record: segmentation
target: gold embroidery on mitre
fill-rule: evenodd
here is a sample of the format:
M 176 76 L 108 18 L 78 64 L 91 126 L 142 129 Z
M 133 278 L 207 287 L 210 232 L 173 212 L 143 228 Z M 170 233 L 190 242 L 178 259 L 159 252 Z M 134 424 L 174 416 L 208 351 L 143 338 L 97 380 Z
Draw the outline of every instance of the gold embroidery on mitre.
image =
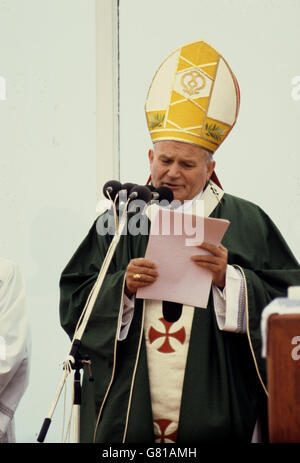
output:
M 186 99 L 194 100 L 195 98 L 204 97 L 209 97 L 213 80 L 209 77 L 204 74 L 197 68 L 193 68 L 189 70 L 177 72 L 174 81 L 174 85 L 172 93 L 176 92 Z M 173 98 L 171 94 L 171 103 Z M 187 119 L 189 114 L 186 114 Z
M 205 126 L 207 136 L 208 135 L 215 139 L 216 141 L 220 141 L 222 138 L 226 133 L 227 132 L 215 123 L 214 124 L 210 124 L 206 123 Z
M 181 83 L 183 92 L 188 94 L 189 96 L 196 95 L 198 96 L 200 90 L 205 87 L 206 81 L 204 77 L 199 71 L 194 69 L 185 73 L 181 76 L 180 83 Z
M 154 129 L 159 127 L 163 127 L 163 123 L 165 118 L 165 112 L 163 111 L 156 111 L 154 112 L 148 113 L 148 123 L 149 129 Z
M 213 119 L 207 118 L 204 127 L 204 133 L 208 138 L 212 139 L 217 143 L 221 143 L 229 132 L 230 128 L 229 126 L 219 121 L 217 121 Z

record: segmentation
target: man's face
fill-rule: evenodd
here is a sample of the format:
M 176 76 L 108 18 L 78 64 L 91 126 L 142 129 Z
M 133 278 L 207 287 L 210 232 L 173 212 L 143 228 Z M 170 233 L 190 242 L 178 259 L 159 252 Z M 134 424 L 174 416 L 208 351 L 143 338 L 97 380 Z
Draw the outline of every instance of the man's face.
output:
M 154 150 L 149 150 L 149 155 L 152 184 L 156 187 L 163 186 L 167 186 L 173 191 L 174 199 L 181 201 L 189 200 L 196 196 L 202 190 L 209 179 L 215 167 L 215 162 L 211 161 L 207 162 L 207 156 L 205 150 L 198 146 L 176 141 L 160 141 L 155 143 Z

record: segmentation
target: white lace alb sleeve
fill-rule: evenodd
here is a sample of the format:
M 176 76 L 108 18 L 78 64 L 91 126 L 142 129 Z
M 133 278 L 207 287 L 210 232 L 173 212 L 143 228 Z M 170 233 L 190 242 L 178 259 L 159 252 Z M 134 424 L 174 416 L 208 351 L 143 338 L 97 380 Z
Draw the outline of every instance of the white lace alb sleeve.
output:
M 121 325 L 119 334 L 118 335 L 118 340 L 121 341 L 125 339 L 126 339 L 132 320 L 134 312 L 135 298 L 134 294 L 130 299 L 124 292 L 123 297 L 123 309 Z
M 213 285 L 213 295 L 215 311 L 218 325 L 220 330 L 244 333 L 246 332 L 246 300 L 244 282 L 242 275 L 239 269 L 227 264 L 225 289 L 224 287 L 223 291 Z

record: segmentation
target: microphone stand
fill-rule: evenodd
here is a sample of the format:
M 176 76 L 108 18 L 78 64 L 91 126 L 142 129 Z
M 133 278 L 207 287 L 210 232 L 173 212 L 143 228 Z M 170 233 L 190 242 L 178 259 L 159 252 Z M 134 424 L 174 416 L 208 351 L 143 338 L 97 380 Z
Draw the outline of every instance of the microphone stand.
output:
M 75 443 L 79 443 L 80 439 L 80 417 L 81 395 L 81 375 L 80 371 L 84 364 L 88 364 L 90 376 L 89 380 L 93 380 L 90 368 L 90 361 L 88 358 L 82 359 L 78 352 L 81 345 L 81 340 L 103 282 L 115 251 L 118 244 L 124 228 L 127 222 L 127 207 L 131 198 L 129 198 L 126 203 L 119 223 L 114 236 L 109 247 L 95 283 L 89 295 L 82 313 L 76 327 L 72 342 L 70 351 L 64 363 L 64 371 L 56 393 L 47 416 L 44 420 L 42 427 L 38 436 L 37 441 L 41 443 L 44 441 L 52 420 L 52 417 L 64 386 L 68 376 L 71 372 L 71 370 L 75 370 L 74 376 L 73 395 L 73 403 L 75 419 L 75 433 L 74 437 Z M 117 224 L 116 219 L 114 224 Z

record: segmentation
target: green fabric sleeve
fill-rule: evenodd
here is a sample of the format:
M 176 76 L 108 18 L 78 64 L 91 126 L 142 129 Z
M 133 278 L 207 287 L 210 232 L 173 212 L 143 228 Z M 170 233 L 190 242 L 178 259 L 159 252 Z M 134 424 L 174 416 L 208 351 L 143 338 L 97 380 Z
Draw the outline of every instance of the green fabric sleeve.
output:
M 63 271 L 60 280 L 60 315 L 61 325 L 72 339 L 77 322 L 86 303 L 88 297 L 95 283 L 111 241 L 111 235 L 99 236 L 97 232 L 96 221 L 87 235 Z M 125 266 L 116 268 L 115 258 L 113 258 L 97 298 L 91 314 L 84 334 L 82 338 L 82 344 L 87 351 L 101 352 L 104 356 L 111 356 L 113 348 L 120 308 L 120 301 L 122 300 L 123 284 L 125 273 Z M 101 336 L 99 336 L 99 329 L 101 329 Z

